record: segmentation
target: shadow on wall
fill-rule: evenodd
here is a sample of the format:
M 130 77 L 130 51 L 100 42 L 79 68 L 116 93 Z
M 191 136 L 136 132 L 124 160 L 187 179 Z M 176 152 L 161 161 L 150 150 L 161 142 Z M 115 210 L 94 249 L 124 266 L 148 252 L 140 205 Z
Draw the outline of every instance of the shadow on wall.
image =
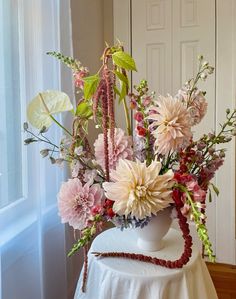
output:
M 72 33 L 73 47 L 73 57 L 77 58 L 83 65 L 88 67 L 90 71 L 90 74 L 94 74 L 100 68 L 101 64 L 100 58 L 104 48 L 105 41 L 109 44 L 113 44 L 113 1 L 109 0 L 71 0 Z M 83 263 L 83 254 L 81 249 L 80 253 L 68 259 L 68 271 L 69 299 L 73 298 L 76 285 Z M 74 241 L 74 234 L 72 229 L 68 225 L 66 229 L 67 233 L 67 252 L 70 249 Z M 97 135 L 96 130 L 92 124 L 89 125 L 89 140 L 92 145 Z

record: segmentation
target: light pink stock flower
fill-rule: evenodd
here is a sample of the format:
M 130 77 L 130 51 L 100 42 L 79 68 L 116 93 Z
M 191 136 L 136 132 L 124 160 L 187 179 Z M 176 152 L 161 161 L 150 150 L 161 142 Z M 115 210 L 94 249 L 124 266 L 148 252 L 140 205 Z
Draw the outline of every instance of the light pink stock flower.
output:
M 174 99 L 170 96 L 166 97 L 160 96 L 157 102 L 157 106 L 155 109 L 157 113 L 149 115 L 149 119 L 153 121 L 150 127 L 154 129 L 152 133 L 155 138 L 155 146 L 158 153 L 166 155 L 170 152 L 178 150 L 182 147 L 187 145 L 192 135 L 191 130 L 190 122 L 190 117 L 189 113 L 183 103 L 179 99 Z M 150 109 L 154 109 L 153 107 Z
M 83 186 L 81 182 L 78 178 L 73 178 L 63 183 L 59 192 L 58 197 L 58 202 L 59 214 L 61 218 L 62 223 L 68 223 L 75 229 L 81 230 L 85 228 L 94 211 L 94 206 L 98 209 L 103 206 L 104 194 L 103 190 L 98 183 L 91 185 L 90 181 Z
M 207 107 L 208 105 L 205 98 L 201 92 L 199 91 L 193 95 L 189 105 L 188 110 L 190 114 L 191 118 L 191 125 L 193 126 L 197 124 L 202 120 L 205 115 L 207 111 Z
M 205 115 L 207 111 L 207 107 L 208 105 L 206 100 L 203 94 L 200 90 L 194 90 L 191 95 L 191 98 L 189 98 L 189 90 L 184 88 L 179 90 L 177 96 L 176 94 L 176 98 L 177 98 L 183 102 L 188 108 L 191 117 L 190 122 L 192 127 L 193 126 L 199 124 Z
M 80 170 L 84 168 L 83 167 L 81 163 L 80 162 L 80 161 L 74 159 L 71 164 L 71 174 L 73 178 L 76 178 L 78 175 Z
M 84 173 L 83 178 L 84 182 L 87 182 L 92 181 L 92 182 L 96 179 L 98 179 L 97 170 L 93 169 L 86 169 Z
M 83 89 L 84 85 L 84 83 L 83 78 L 87 76 L 89 72 L 87 68 L 86 67 L 82 67 L 80 71 L 74 73 L 74 82 L 75 86 L 80 88 Z
M 132 140 L 131 136 L 126 136 L 124 131 L 123 130 L 119 128 L 115 128 L 114 140 L 115 146 L 114 152 L 112 152 L 112 144 L 110 138 L 110 130 L 108 130 L 109 160 L 109 165 L 110 169 L 115 169 L 119 159 L 132 159 L 133 155 L 132 144 Z M 95 154 L 96 162 L 104 169 L 105 162 L 104 155 L 104 136 L 103 134 L 99 134 L 97 139 L 94 144 L 95 150 Z

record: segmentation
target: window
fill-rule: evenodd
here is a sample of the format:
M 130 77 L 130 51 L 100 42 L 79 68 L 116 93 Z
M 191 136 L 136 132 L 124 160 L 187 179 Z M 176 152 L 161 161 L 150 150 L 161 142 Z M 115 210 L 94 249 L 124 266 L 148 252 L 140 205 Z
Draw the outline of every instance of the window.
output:
M 0 174 L 0 209 L 23 197 L 22 162 L 22 147 L 21 124 L 20 82 L 19 61 L 19 54 L 18 9 L 15 1 L 9 0 L 11 1 L 1 1 L 0 14 L 3 14 L 0 18 L 1 25 L 0 28 L 0 57 L 3 58 L 0 64 L 0 90 L 1 106 L 0 129 Z
M 12 299 L 17 298 L 32 299 L 49 299 L 54 298 L 63 299 L 67 297 L 66 260 L 64 227 L 60 222 L 57 210 L 57 194 L 63 175 L 59 168 L 51 166 L 49 161 L 41 158 L 39 152 L 41 148 L 40 144 L 25 146 L 23 141 L 26 137 L 22 125 L 26 118 L 26 111 L 27 103 L 39 92 L 46 89 L 61 89 L 61 84 L 68 87 L 66 91 L 71 90 L 73 84 L 67 79 L 66 83 L 61 75 L 60 64 L 54 59 L 46 55 L 49 50 L 61 51 L 65 47 L 70 50 L 64 55 L 70 55 L 71 36 L 70 31 L 70 1 L 27 0 L 0 0 L 0 174 L 0 299 Z M 58 140 L 58 136 L 62 133 L 55 127 L 51 131 L 52 137 Z

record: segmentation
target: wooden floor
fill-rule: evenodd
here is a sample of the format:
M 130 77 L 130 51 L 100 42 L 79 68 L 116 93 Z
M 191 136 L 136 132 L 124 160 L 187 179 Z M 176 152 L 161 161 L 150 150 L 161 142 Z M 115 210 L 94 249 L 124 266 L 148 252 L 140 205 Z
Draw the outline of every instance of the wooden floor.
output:
M 216 263 L 217 264 L 207 263 L 207 266 L 211 276 L 217 292 L 219 299 L 236 299 L 236 266 Z

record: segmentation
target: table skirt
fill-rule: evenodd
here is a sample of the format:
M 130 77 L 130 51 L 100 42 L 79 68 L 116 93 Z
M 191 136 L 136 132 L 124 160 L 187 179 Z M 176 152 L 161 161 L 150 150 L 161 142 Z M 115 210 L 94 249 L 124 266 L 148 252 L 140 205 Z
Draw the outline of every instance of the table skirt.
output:
M 74 299 L 218 299 L 214 287 L 205 263 L 202 259 L 197 248 L 193 247 L 193 254 L 188 264 L 181 269 L 169 269 L 143 262 L 120 258 L 98 258 L 92 255 L 91 252 L 98 251 L 102 252 L 115 251 L 121 251 L 139 253 L 172 260 L 176 259 L 181 255 L 183 248 L 183 241 L 180 232 L 170 228 L 170 230 L 164 239 L 164 247 L 160 251 L 152 252 L 145 252 L 137 248 L 136 243 L 136 236 L 134 232 L 130 230 L 126 230 L 122 232 L 119 229 L 113 228 L 101 233 L 93 242 L 89 254 L 89 260 L 87 286 L 85 294 L 81 292 L 82 278 L 82 273 L 79 279 Z

